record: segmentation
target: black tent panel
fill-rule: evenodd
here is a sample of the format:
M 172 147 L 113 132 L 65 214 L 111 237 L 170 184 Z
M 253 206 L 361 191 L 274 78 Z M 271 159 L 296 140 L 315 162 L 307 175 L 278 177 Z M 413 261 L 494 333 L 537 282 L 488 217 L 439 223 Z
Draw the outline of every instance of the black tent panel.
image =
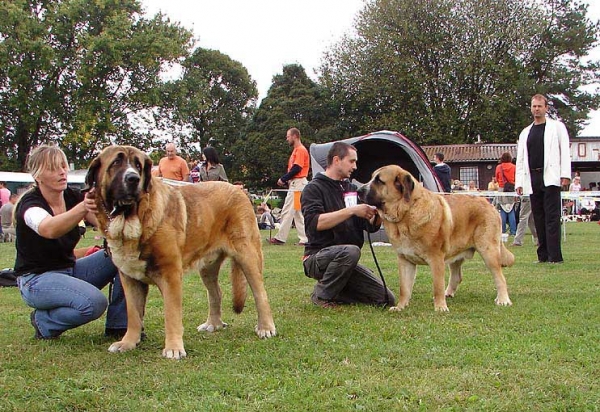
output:
M 432 167 L 423 150 L 416 143 L 397 132 L 385 131 L 380 131 L 361 136 L 340 140 L 356 147 L 358 157 L 357 168 L 352 178 L 362 184 L 369 181 L 373 172 L 384 165 L 396 164 L 408 171 L 428 189 L 434 191 L 442 191 L 441 186 L 433 171 Z M 310 148 L 311 164 L 313 175 L 325 169 L 327 154 L 334 141 L 322 144 L 312 144 Z

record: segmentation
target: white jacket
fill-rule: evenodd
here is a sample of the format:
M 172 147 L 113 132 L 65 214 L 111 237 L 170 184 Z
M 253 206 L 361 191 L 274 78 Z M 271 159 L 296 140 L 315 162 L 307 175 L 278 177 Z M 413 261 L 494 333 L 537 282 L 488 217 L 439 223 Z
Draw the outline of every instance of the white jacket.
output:
M 564 124 L 559 121 L 547 118 L 544 135 L 544 159 L 543 178 L 545 186 L 561 186 L 561 178 L 571 178 L 571 163 L 568 132 Z M 528 137 L 533 123 L 521 132 L 518 142 L 515 181 L 515 188 L 523 188 L 523 194 L 530 195 L 532 191 L 528 157 L 527 144 Z

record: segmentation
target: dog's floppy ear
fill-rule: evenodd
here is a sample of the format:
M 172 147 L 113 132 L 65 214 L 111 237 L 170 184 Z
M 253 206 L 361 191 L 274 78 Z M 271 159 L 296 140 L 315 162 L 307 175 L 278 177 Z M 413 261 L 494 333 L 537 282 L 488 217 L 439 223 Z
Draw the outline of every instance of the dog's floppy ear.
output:
M 148 156 L 144 154 L 144 159 L 143 176 L 144 180 L 143 189 L 147 193 L 151 187 L 152 175 L 152 171 L 153 163 L 149 156 Z
M 401 174 L 398 174 L 394 182 L 394 185 L 398 191 L 402 194 L 405 201 L 409 203 L 413 191 L 415 186 L 413 180 L 409 174 L 405 174 L 403 177 Z
M 98 170 L 101 165 L 100 157 L 98 156 L 93 160 L 88 169 L 85 179 L 85 185 L 83 191 L 88 191 L 92 189 L 96 185 L 97 181 L 97 176 Z

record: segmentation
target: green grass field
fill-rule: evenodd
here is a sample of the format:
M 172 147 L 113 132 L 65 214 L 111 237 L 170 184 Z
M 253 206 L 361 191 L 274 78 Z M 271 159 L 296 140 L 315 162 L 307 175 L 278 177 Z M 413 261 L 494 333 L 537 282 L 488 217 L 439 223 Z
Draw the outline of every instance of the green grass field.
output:
M 22 301 L 16 288 L 0 288 L 0 411 L 149 411 L 153 410 L 192 411 L 383 411 L 387 410 L 600 411 L 600 264 L 600 226 L 595 223 L 568 223 L 568 236 L 563 245 L 565 265 L 539 265 L 529 236 L 525 247 L 512 249 L 518 259 L 516 265 L 505 270 L 513 307 L 494 306 L 495 286 L 479 256 L 465 265 L 463 282 L 455 298 L 448 301 L 450 313 L 436 313 L 433 309 L 430 272 L 427 267 L 420 267 L 410 308 L 400 313 L 364 306 L 351 306 L 328 310 L 312 306 L 309 297 L 314 282 L 303 275 L 301 264 L 302 248 L 295 246 L 274 246 L 264 243 L 265 265 L 264 277 L 279 336 L 260 341 L 253 332 L 257 314 L 250 294 L 243 314 L 237 316 L 231 311 L 228 267 L 223 268 L 221 279 L 224 295 L 224 320 L 230 327 L 214 334 L 200 334 L 195 327 L 204 321 L 207 313 L 206 292 L 198 275 L 191 273 L 185 278 L 184 337 L 188 358 L 179 362 L 160 357 L 164 336 L 162 301 L 156 288 L 151 289 L 145 324 L 148 338 L 134 351 L 121 354 L 108 354 L 109 340 L 103 337 L 104 318 L 66 333 L 56 341 L 35 341 L 29 321 L 30 309 Z M 376 253 L 389 285 L 397 296 L 398 292 L 395 257 L 390 247 L 376 247 Z M 0 267 L 13 267 L 14 244 L 0 244 Z M 375 268 L 367 245 L 363 250 L 363 264 Z M 99 243 L 89 231 L 83 245 Z

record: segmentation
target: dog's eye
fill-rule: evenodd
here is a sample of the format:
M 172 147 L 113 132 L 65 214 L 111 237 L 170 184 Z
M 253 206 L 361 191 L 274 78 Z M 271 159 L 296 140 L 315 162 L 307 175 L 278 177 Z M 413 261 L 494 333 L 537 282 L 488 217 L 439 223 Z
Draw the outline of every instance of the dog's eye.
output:
M 141 163 L 137 160 L 135 162 L 135 166 L 138 171 L 140 172 L 142 171 L 142 167 Z
M 120 166 L 122 162 L 121 158 L 116 158 L 112 163 L 111 167 L 112 166 Z
M 379 178 L 379 175 L 377 175 L 374 180 L 376 183 L 381 184 L 384 182 Z

